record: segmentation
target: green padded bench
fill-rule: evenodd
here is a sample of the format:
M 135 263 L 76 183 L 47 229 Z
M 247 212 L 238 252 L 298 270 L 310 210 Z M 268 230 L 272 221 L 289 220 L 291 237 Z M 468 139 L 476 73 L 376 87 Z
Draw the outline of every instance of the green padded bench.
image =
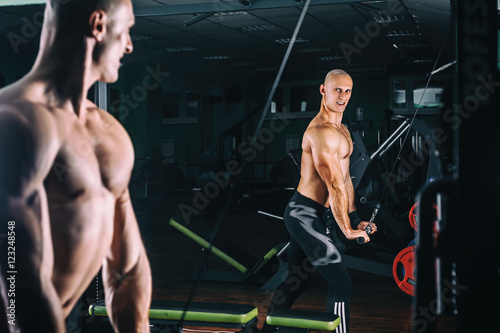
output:
M 184 312 L 185 306 L 185 302 L 175 301 L 158 301 L 154 300 L 151 305 L 149 313 L 151 332 L 170 332 L 181 331 L 182 326 L 196 326 L 226 328 L 232 328 L 239 329 L 247 333 L 258 332 L 256 327 L 257 321 L 258 310 L 255 306 L 242 304 L 197 302 L 190 303 L 188 311 Z M 93 323 L 92 332 L 98 333 L 113 332 L 108 316 L 104 301 L 101 301 L 94 304 L 89 307 L 89 314 L 92 319 L 87 321 Z M 179 326 L 181 318 L 183 323 Z
M 340 317 L 334 314 L 301 310 L 289 309 L 284 310 L 277 310 L 266 316 L 266 324 L 274 326 L 278 326 L 278 333 L 289 332 L 308 332 L 311 330 L 334 331 L 339 325 L 341 321 Z
M 205 250 L 216 256 L 234 268 L 234 271 L 224 270 L 216 270 L 208 269 L 204 256 L 195 267 L 202 272 L 194 271 L 190 280 L 207 280 L 241 282 L 248 281 L 259 282 L 260 274 L 265 266 L 270 264 L 270 260 L 277 260 L 276 256 L 284 247 L 287 244 L 283 241 L 272 248 L 261 258 L 256 258 L 242 250 L 238 248 L 228 240 L 218 236 L 214 244 L 210 244 L 210 231 L 199 223 L 193 221 L 189 224 L 185 223 L 179 215 L 170 219 L 169 224 L 171 226 L 198 244 Z M 263 281 L 267 281 L 266 277 Z

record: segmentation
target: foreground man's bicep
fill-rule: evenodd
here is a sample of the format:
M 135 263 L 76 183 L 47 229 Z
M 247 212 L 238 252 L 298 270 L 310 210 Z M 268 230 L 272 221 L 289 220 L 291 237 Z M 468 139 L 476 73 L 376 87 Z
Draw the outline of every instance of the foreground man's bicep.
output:
M 150 267 L 130 199 L 128 190 L 125 190 L 121 197 L 116 202 L 113 241 L 108 255 L 104 262 L 103 269 L 103 280 L 105 289 L 107 309 L 110 314 L 111 320 L 116 330 L 121 333 L 128 332 L 149 332 L 149 320 L 148 316 L 151 299 L 152 284 Z

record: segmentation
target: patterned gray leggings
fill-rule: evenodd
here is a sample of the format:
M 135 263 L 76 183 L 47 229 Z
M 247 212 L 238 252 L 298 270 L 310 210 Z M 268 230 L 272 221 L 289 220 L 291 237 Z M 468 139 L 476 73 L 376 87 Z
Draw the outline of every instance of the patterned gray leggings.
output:
M 347 333 L 349 324 L 349 301 L 351 286 L 351 279 L 342 260 L 341 256 L 330 237 L 326 232 L 325 222 L 326 208 L 320 204 L 296 192 L 286 207 L 284 219 L 288 231 L 290 235 L 290 243 L 287 254 L 288 262 L 288 276 L 276 291 L 271 301 L 269 308 L 270 313 L 277 309 L 288 309 L 306 288 L 312 272 L 317 269 L 328 283 L 329 287 L 327 299 L 327 311 L 332 312 L 341 317 L 341 323 L 336 330 L 337 333 Z

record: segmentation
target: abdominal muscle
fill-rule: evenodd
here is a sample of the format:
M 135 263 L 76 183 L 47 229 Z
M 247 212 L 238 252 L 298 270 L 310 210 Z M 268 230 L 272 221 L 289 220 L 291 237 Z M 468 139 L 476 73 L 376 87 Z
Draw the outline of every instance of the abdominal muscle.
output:
M 52 281 L 57 292 L 63 308 L 63 315 L 67 315 L 81 295 L 98 272 L 109 249 L 112 241 L 114 218 L 114 198 L 112 194 L 103 188 L 100 192 L 93 195 L 89 195 L 64 202 L 53 203 L 49 204 L 49 211 L 54 254 L 54 264 Z

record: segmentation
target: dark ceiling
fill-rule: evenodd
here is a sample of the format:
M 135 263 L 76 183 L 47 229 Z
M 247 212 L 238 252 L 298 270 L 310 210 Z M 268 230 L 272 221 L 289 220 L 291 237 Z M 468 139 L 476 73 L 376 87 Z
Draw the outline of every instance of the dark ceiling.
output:
M 160 63 L 166 65 L 169 71 L 215 76 L 228 75 L 246 76 L 267 72 L 276 72 L 282 61 L 306 0 L 186 0 L 133 0 L 136 23 L 131 32 L 134 45 L 134 53 L 124 58 L 124 65 Z M 438 66 L 449 61 L 449 23 L 451 12 L 449 0 L 409 0 L 379 1 L 311 0 L 287 65 L 287 72 L 302 76 L 306 73 L 318 73 L 336 67 L 366 71 L 395 66 L 412 66 L 423 63 L 431 68 L 445 40 L 445 51 L 440 58 Z M 40 13 L 44 13 L 42 5 L 0 7 L 0 36 L 12 45 L 12 35 L 26 37 L 26 22 L 39 26 Z M 19 43 L 18 47 L 29 47 L 35 53 L 39 36 L 27 38 L 28 43 Z

